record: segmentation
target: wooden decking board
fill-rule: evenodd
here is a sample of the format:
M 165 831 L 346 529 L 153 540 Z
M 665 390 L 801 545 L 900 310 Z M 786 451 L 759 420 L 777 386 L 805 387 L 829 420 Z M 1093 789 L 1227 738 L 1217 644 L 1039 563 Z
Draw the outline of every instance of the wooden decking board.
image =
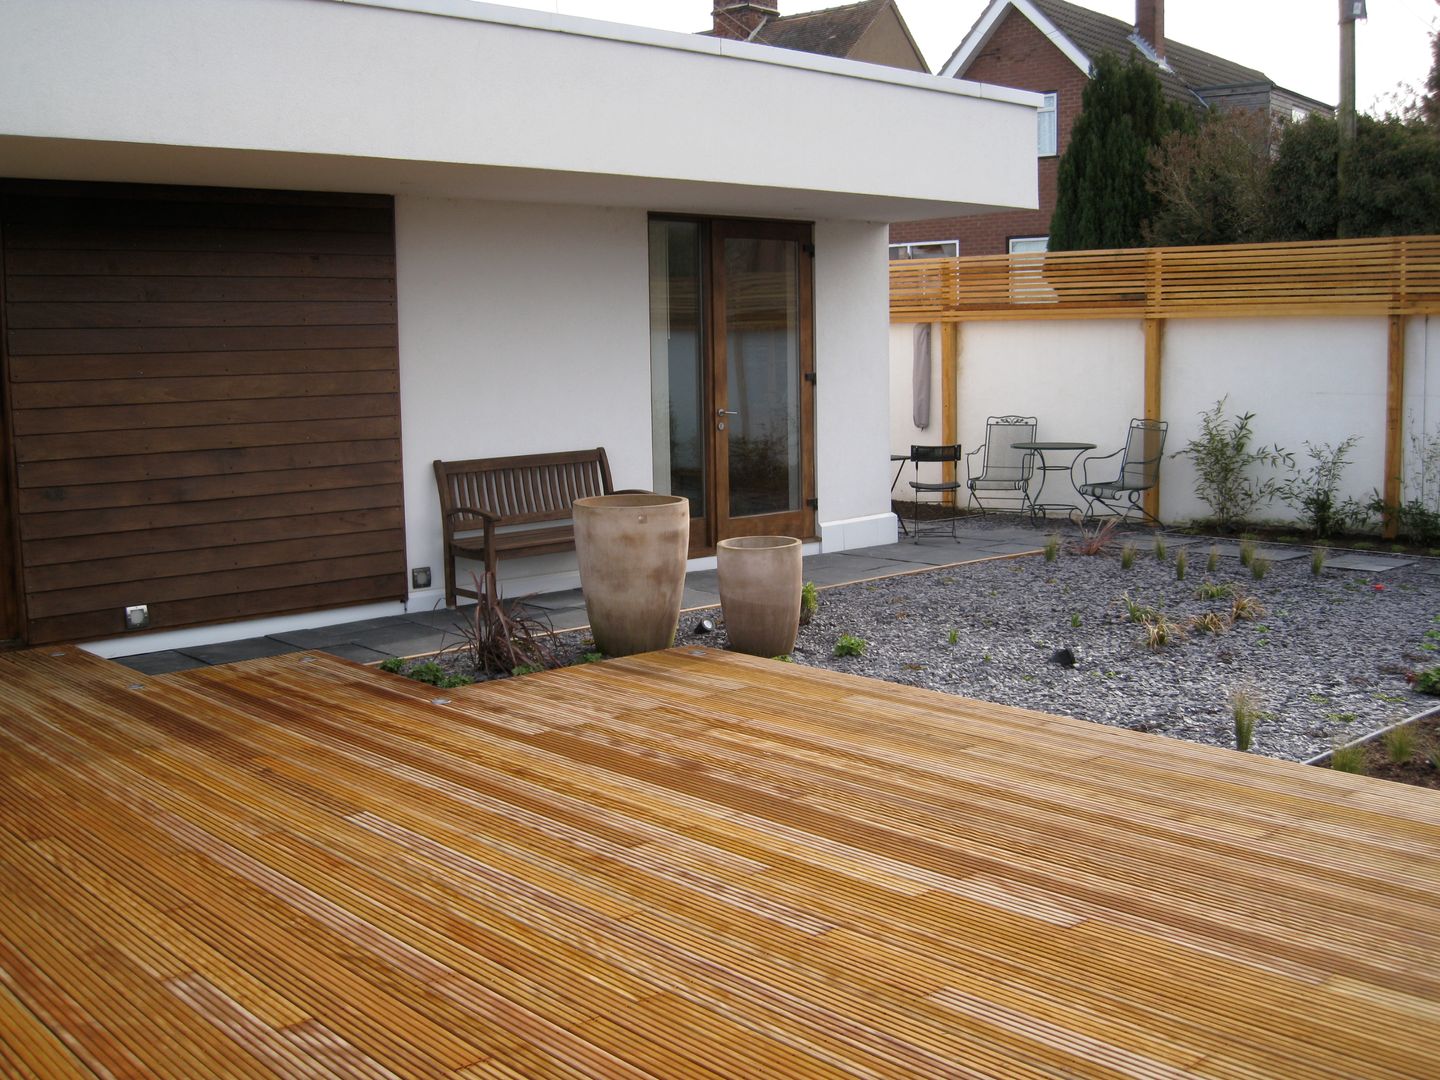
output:
M 1433 895 L 1440 882 L 1440 798 L 1053 717 L 700 650 L 680 650 L 447 692 L 413 685 L 328 658 L 286 656 L 151 679 L 63 647 L 0 657 L 0 850 L 6 918 L 0 919 L 0 1069 L 47 1074 L 156 1071 L 166 1075 L 795 1076 L 1426 1075 L 1440 1016 Z

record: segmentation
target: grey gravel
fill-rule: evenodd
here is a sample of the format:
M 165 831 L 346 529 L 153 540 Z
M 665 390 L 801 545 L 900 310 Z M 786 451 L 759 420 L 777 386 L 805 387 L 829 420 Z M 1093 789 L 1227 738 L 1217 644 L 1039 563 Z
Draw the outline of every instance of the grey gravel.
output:
M 1054 563 L 1034 555 L 943 568 L 820 590 L 819 610 L 810 625 L 802 627 L 792 658 L 797 663 L 1217 746 L 1235 746 L 1228 698 L 1237 689 L 1253 693 L 1266 714 L 1256 727 L 1252 753 L 1301 762 L 1435 705 L 1435 700 L 1410 690 L 1405 673 L 1440 663 L 1440 581 L 1433 560 L 1393 561 L 1383 573 L 1328 568 L 1313 577 L 1308 557 L 1278 561 L 1259 582 L 1234 557 L 1224 557 L 1215 573 L 1205 571 L 1210 542 L 1175 537 L 1163 563 L 1156 560 L 1150 533 L 1133 535 L 1139 553 L 1131 569 L 1122 569 L 1118 541 L 1107 555 L 1085 556 L 1067 550 L 1077 531 L 1065 525 L 1066 545 Z M 1122 597 L 1127 596 L 1184 625 L 1194 616 L 1230 611 L 1229 599 L 1200 599 L 1194 594 L 1202 582 L 1227 583 L 1263 604 L 1267 614 L 1214 635 L 1190 630 L 1180 643 L 1154 651 L 1141 644 L 1142 628 L 1127 619 Z M 726 647 L 723 617 L 718 608 L 684 614 L 677 643 Z M 589 646 L 583 633 L 560 634 L 555 642 L 562 661 L 577 662 Z M 836 658 L 832 648 L 843 633 L 868 642 L 861 657 Z M 1188 576 L 1177 581 L 1174 556 L 1179 544 L 1188 544 Z M 692 632 L 702 617 L 716 624 L 709 634 Z

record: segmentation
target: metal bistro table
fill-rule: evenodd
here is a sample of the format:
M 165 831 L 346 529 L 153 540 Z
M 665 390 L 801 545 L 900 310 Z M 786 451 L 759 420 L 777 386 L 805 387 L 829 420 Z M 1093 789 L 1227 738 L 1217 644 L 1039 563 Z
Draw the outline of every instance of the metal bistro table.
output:
M 1071 486 L 1075 493 L 1077 500 L 1081 498 L 1074 480 L 1073 470 L 1084 451 L 1095 449 L 1097 444 L 1071 441 L 1029 441 L 1012 443 L 1013 448 L 1034 453 L 1039 460 L 1037 468 L 1039 480 L 1034 493 L 1025 492 L 1033 521 L 1042 516 L 1047 516 L 1048 510 L 1063 511 L 1067 516 L 1083 507 L 1070 503 L 1040 502 L 1048 472 L 1064 472 L 1069 474 Z M 1049 464 L 1046 459 L 1046 452 L 1058 455 L 1072 451 L 1074 455 L 1068 465 Z

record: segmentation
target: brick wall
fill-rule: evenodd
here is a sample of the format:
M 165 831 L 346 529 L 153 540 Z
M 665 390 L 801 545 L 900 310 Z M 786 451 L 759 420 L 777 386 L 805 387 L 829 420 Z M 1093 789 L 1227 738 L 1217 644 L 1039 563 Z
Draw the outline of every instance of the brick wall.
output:
M 1082 93 L 1089 77 L 1041 34 L 1027 18 L 1012 9 L 1005 17 L 981 53 L 974 58 L 964 75 L 966 79 L 1041 92 L 1057 92 L 1059 150 L 1062 154 L 1068 142 L 1069 131 L 1079 113 Z M 891 226 L 891 243 L 960 239 L 962 255 L 1004 254 L 1010 237 L 1048 235 L 1050 218 L 1055 204 L 1058 157 L 1039 158 L 1039 209 L 900 223 Z

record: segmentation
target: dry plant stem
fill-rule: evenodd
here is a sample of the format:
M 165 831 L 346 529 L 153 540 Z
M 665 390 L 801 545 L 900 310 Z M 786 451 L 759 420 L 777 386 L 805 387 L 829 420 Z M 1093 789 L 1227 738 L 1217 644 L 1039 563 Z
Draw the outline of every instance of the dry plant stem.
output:
M 477 600 L 472 618 L 461 623 L 462 642 L 454 648 L 468 655 L 475 670 L 487 674 L 508 674 L 521 667 L 549 669 L 560 665 L 551 643 L 552 630 L 545 616 L 513 615 L 506 612 L 499 597 L 494 572 L 486 572 L 483 578 L 472 574 Z

